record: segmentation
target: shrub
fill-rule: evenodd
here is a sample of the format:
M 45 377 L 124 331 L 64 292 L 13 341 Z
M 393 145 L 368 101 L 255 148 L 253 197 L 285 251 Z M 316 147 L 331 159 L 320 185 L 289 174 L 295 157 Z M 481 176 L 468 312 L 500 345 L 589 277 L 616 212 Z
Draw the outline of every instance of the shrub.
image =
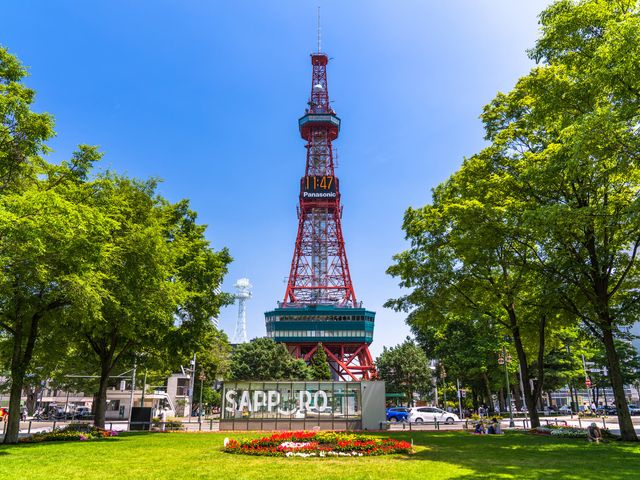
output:
M 114 437 L 118 435 L 117 431 L 101 429 L 89 424 L 73 423 L 64 428 L 56 429 L 50 432 L 41 432 L 33 434 L 31 436 L 18 439 L 20 443 L 37 443 L 51 441 L 86 441 Z
M 184 426 L 182 422 L 178 419 L 174 418 L 168 418 L 165 422 L 165 431 L 173 431 L 184 430 Z M 156 429 L 162 429 L 162 421 L 157 417 L 152 418 L 152 426 Z

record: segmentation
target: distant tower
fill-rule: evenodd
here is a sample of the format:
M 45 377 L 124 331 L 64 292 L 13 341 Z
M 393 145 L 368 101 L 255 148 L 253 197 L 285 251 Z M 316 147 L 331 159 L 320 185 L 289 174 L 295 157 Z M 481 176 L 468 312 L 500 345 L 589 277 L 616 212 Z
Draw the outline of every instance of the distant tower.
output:
M 238 304 L 239 308 L 238 313 L 238 317 L 233 338 L 233 344 L 246 343 L 248 340 L 247 336 L 246 315 L 246 301 L 251 298 L 252 294 L 251 292 L 252 286 L 248 278 L 242 278 L 236 281 L 234 286 L 236 290 L 235 298 L 238 299 Z

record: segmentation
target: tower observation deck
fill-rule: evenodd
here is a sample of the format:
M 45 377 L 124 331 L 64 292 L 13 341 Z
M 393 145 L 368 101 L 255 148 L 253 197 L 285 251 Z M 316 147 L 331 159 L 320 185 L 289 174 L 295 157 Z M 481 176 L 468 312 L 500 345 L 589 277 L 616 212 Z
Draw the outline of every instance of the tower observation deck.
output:
M 299 225 L 284 299 L 275 310 L 265 312 L 267 335 L 277 341 L 285 343 L 290 353 L 297 358 L 311 359 L 320 342 L 327 355 L 334 379 L 351 380 L 369 380 L 375 376 L 375 370 L 368 346 L 373 340 L 375 313 L 367 310 L 356 299 L 348 265 L 341 225 L 342 210 L 339 180 L 335 175 L 332 143 L 339 135 L 341 121 L 331 107 L 329 98 L 326 68 L 329 60 L 327 54 L 319 52 L 311 55 L 312 73 L 311 94 L 305 114 L 298 121 L 300 135 L 306 142 L 306 165 L 304 175 L 300 180 L 298 216 Z

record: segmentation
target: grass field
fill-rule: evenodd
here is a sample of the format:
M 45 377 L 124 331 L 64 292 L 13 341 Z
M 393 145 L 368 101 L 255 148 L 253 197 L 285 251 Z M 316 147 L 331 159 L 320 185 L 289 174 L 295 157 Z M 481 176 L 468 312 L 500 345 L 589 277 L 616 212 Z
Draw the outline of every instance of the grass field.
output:
M 83 479 L 129 478 L 134 479 L 270 479 L 440 479 L 511 478 L 524 479 L 543 478 L 566 479 L 602 478 L 610 479 L 640 479 L 640 445 L 615 442 L 601 445 L 592 445 L 583 440 L 533 436 L 515 432 L 500 436 L 476 436 L 463 432 L 414 432 L 392 434 L 388 436 L 414 442 L 416 454 L 409 456 L 389 456 L 362 458 L 312 459 L 259 457 L 225 454 L 221 450 L 224 437 L 241 438 L 242 434 L 218 433 L 126 434 L 111 440 L 94 442 L 48 443 L 7 447 L 0 445 L 0 479 Z

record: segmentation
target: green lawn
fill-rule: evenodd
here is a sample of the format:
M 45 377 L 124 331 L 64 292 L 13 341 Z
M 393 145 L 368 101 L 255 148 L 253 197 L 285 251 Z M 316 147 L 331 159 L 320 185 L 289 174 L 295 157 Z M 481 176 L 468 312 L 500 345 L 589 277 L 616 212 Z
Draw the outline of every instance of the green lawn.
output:
M 317 459 L 295 459 L 233 455 L 221 452 L 223 437 L 239 438 L 241 434 L 215 433 L 129 434 L 107 441 L 24 445 L 10 447 L 0 446 L 0 479 L 102 479 L 119 478 L 152 479 L 280 479 L 399 479 L 544 478 L 567 479 L 602 478 L 606 480 L 640 478 L 640 445 L 615 442 L 601 445 L 592 445 L 583 440 L 532 436 L 517 432 L 499 436 L 476 436 L 463 432 L 414 432 L 391 434 L 394 438 L 414 440 L 416 455 L 359 458 Z

